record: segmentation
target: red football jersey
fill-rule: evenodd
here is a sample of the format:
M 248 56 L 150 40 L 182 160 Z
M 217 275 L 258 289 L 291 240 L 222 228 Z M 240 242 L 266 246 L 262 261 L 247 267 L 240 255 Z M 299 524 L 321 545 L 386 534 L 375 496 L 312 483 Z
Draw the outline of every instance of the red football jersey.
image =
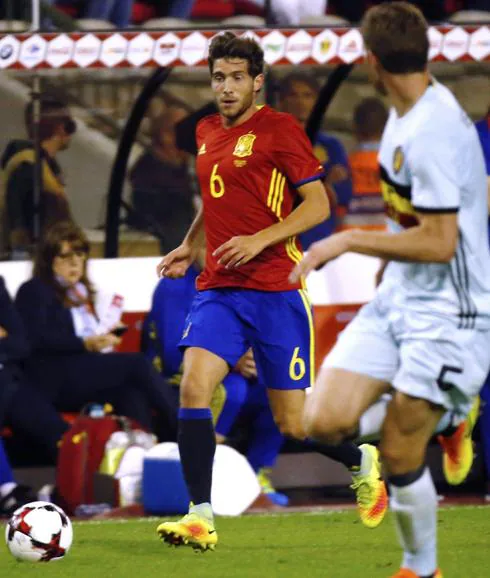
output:
M 300 287 L 289 284 L 288 277 L 295 263 L 301 259 L 302 253 L 294 237 L 269 247 L 248 263 L 235 269 L 228 269 L 218 264 L 218 259 L 212 255 L 213 251 L 233 237 L 254 234 L 282 220 L 292 212 L 297 193 L 296 188 L 311 181 L 322 178 L 325 172 L 313 153 L 311 145 L 302 127 L 291 115 L 278 112 L 267 106 L 258 109 L 248 121 L 236 127 L 224 129 L 219 113 L 206 117 L 199 122 L 196 131 L 198 149 L 197 172 L 202 195 L 207 249 L 206 265 L 196 284 L 199 290 L 223 287 L 238 287 L 270 291 L 284 291 Z

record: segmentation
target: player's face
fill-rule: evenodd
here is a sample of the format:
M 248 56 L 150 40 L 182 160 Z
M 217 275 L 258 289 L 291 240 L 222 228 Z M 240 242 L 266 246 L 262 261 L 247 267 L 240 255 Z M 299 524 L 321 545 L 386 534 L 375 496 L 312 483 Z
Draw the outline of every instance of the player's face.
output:
M 281 101 L 281 111 L 291 113 L 300 123 L 306 123 L 316 101 L 317 95 L 316 91 L 306 83 L 302 82 L 292 82 L 288 92 Z
M 230 59 L 217 59 L 214 64 L 211 81 L 211 86 L 214 93 L 218 109 L 223 118 L 227 120 L 229 124 L 234 124 L 255 105 L 256 94 L 263 84 L 263 74 L 253 78 L 248 71 L 248 61 L 237 58 Z

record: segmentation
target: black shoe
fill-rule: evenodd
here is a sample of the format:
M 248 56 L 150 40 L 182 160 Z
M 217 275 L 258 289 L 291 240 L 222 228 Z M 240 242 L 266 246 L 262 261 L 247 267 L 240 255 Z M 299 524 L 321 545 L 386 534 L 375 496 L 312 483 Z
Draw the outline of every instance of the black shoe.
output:
M 14 511 L 23 505 L 30 502 L 37 501 L 37 497 L 34 491 L 28 486 L 17 484 L 12 491 L 2 498 L 0 500 L 0 517 L 10 517 Z

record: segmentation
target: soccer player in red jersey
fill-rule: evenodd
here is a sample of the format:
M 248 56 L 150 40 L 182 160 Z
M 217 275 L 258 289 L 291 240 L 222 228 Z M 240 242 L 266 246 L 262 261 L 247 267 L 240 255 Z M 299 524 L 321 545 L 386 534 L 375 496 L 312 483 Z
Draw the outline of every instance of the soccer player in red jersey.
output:
M 205 269 L 196 282 L 199 292 L 192 306 L 180 345 L 185 350 L 178 441 L 184 475 L 192 502 L 188 515 L 178 522 L 163 522 L 157 529 L 163 539 L 174 545 L 187 544 L 204 550 L 215 547 L 217 540 L 210 500 L 215 439 L 209 406 L 213 391 L 248 348 L 252 347 L 260 380 L 267 385 L 272 412 L 282 433 L 298 439 L 305 439 L 302 418 L 306 388 L 312 385 L 314 376 L 314 347 L 312 310 L 301 281 L 292 286 L 287 279 L 293 265 L 301 260 L 301 251 L 294 236 L 322 222 L 329 214 L 329 205 L 323 182 L 324 173 L 302 128 L 291 115 L 277 112 L 267 106 L 257 107 L 256 98 L 263 85 L 263 51 L 256 42 L 227 32 L 214 38 L 210 46 L 209 61 L 212 88 L 220 112 L 200 120 L 196 132 L 198 149 L 197 170 L 204 206 L 196 217 L 183 243 L 163 258 L 158 267 L 158 274 L 171 278 L 182 277 L 205 242 L 207 251 Z M 371 446 L 358 447 L 347 442 L 337 446 L 314 446 L 318 451 L 340 461 L 352 470 L 362 521 L 371 528 L 380 523 L 387 506 L 386 489 L 380 478 L 377 451 Z M 297 194 L 303 202 L 296 206 Z

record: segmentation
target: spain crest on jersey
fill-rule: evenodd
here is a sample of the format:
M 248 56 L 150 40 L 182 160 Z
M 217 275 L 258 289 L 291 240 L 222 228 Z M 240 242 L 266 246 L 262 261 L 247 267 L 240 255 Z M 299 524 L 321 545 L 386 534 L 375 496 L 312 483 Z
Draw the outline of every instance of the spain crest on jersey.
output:
M 248 133 L 239 137 L 234 150 L 233 155 L 241 158 L 251 156 L 253 152 L 253 145 L 256 138 L 256 135 L 252 133 Z

